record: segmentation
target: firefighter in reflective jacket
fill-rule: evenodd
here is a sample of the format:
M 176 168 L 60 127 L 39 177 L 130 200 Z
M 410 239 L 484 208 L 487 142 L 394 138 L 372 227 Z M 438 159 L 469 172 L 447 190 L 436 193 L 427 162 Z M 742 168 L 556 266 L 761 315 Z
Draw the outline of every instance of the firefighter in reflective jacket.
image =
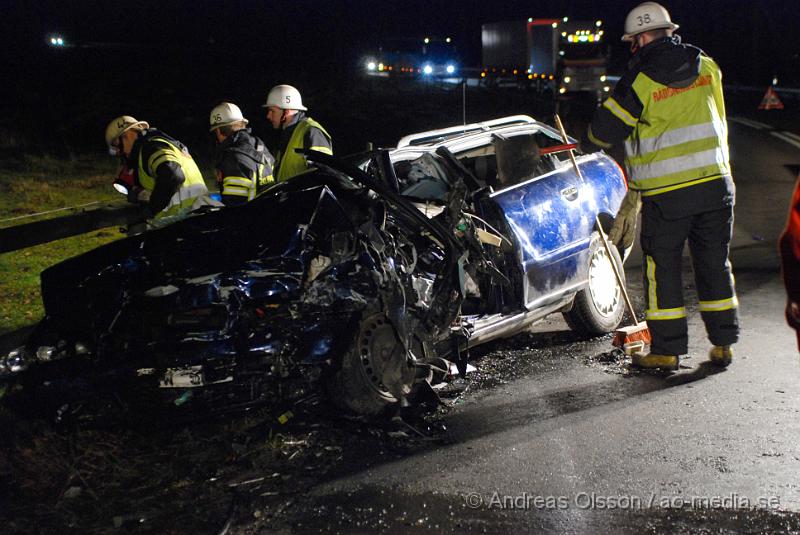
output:
M 787 294 L 787 302 L 785 312 L 787 324 L 797 331 L 798 349 L 800 351 L 800 176 L 795 186 L 786 226 L 779 240 L 779 251 L 781 258 L 781 272 Z
M 274 159 L 261 139 L 251 134 L 250 129 L 246 127 L 248 120 L 244 118 L 240 109 L 234 104 L 224 102 L 212 109 L 210 116 L 210 130 L 216 141 L 218 150 L 215 166 L 217 179 L 223 203 L 227 206 L 242 204 L 254 198 L 269 185 L 274 184 L 273 171 Z
M 625 73 L 610 96 L 597 111 L 584 139 L 585 145 L 607 148 L 624 140 L 629 188 L 609 236 L 618 246 L 627 247 L 632 243 L 637 214 L 641 206 L 642 224 L 640 237 L 643 254 L 643 280 L 647 307 L 646 318 L 652 337 L 649 353 L 636 353 L 632 363 L 645 368 L 678 369 L 679 356 L 688 352 L 687 318 L 682 291 L 682 251 L 688 239 L 694 271 L 700 311 L 712 346 L 709 357 L 713 364 L 727 366 L 732 360 L 732 345 L 738 340 L 739 326 L 734 281 L 728 256 L 733 224 L 734 185 L 731 174 L 720 70 L 715 62 L 698 48 L 681 43 L 666 9 L 654 2 L 645 2 L 632 10 L 626 19 L 624 40 L 631 42 L 632 58 Z
M 275 180 L 283 181 L 306 170 L 308 166 L 305 156 L 296 152 L 296 149 L 313 150 L 332 155 L 331 137 L 321 125 L 305 114 L 307 108 L 303 105 L 301 96 L 297 89 L 288 85 L 279 85 L 272 88 L 263 107 L 267 108 L 267 119 L 275 130 L 280 130 L 280 138 L 277 150 L 275 154 L 276 162 Z
M 105 134 L 105 139 L 112 155 L 120 156 L 125 166 L 132 174 L 134 185 L 142 190 L 138 195 L 138 199 L 146 202 L 145 215 L 151 226 L 160 226 L 184 217 L 191 211 L 201 206 L 213 203 L 208 196 L 208 191 L 201 174 L 185 145 L 160 131 L 149 127 L 147 122 L 139 121 L 129 116 L 121 116 L 108 123 Z

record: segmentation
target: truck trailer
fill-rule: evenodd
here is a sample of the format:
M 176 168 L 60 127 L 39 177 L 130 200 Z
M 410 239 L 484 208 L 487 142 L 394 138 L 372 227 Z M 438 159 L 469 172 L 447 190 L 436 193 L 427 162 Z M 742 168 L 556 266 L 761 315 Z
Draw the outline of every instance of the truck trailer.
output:
M 554 95 L 583 92 L 592 94 L 599 100 L 610 90 L 606 73 L 608 53 L 601 21 L 571 21 L 567 16 L 562 19 L 533 19 L 482 24 L 482 66 L 481 81 L 488 85 L 511 83 L 544 91 L 552 91 Z

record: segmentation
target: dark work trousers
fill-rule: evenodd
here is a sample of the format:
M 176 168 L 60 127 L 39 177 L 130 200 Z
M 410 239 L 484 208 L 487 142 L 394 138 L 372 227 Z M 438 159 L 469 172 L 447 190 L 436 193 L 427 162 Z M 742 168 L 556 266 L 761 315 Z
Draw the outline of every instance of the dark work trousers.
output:
M 652 337 L 650 353 L 668 355 L 681 355 L 688 352 L 688 337 L 686 311 L 683 298 L 681 268 L 684 245 L 688 239 L 692 260 L 700 310 L 710 342 L 714 345 L 729 345 L 737 342 L 739 331 L 736 294 L 728 256 L 733 224 L 733 206 L 674 219 L 665 219 L 657 205 L 645 201 L 642 206 L 641 244 L 643 252 L 643 269 L 644 287 L 647 306 L 646 318 Z

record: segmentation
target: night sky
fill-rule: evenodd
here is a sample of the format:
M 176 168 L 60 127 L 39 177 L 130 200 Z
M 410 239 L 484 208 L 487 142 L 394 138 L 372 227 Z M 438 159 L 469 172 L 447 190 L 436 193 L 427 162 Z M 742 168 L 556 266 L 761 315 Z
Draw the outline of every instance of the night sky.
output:
M 140 46 L 187 47 L 214 45 L 230 51 L 249 49 L 314 65 L 339 65 L 357 61 L 361 53 L 391 37 L 435 35 L 454 37 L 467 66 L 480 65 L 480 24 L 486 22 L 534 17 L 561 17 L 602 19 L 613 43 L 616 66 L 624 66 L 625 48 L 617 43 L 627 11 L 639 2 L 606 0 L 516 1 L 464 0 L 460 1 L 418 0 L 384 1 L 344 0 L 322 1 L 212 0 L 63 1 L 2 1 L 5 13 L 0 24 L 6 51 L 26 58 L 43 47 L 47 33 L 60 32 L 73 44 L 108 46 L 122 43 Z M 762 85 L 775 74 L 798 80 L 800 68 L 797 31 L 800 26 L 800 0 L 673 0 L 662 3 L 669 9 L 685 41 L 698 45 L 718 60 L 729 80 Z

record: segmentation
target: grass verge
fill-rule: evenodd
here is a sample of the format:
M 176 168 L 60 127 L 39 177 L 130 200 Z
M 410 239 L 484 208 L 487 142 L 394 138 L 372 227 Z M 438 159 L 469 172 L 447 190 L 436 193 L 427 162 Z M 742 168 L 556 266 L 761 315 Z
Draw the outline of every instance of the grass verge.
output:
M 111 188 L 112 179 L 117 173 L 116 162 L 109 158 L 95 156 L 62 161 L 46 156 L 26 156 L 4 163 L 0 173 L 0 229 L 73 213 L 69 211 L 60 211 L 40 216 L 34 215 L 43 212 L 92 203 L 118 202 L 122 197 Z M 39 275 L 42 270 L 63 260 L 122 237 L 114 227 L 6 253 L 0 254 L 0 334 L 8 333 L 38 321 L 43 314 L 39 285 Z
M 112 180 L 118 174 L 117 161 L 104 155 L 84 156 L 65 161 L 46 156 L 25 156 L 3 161 L 0 170 L 0 229 L 76 213 L 63 208 L 83 207 L 92 203 L 105 204 L 123 201 L 123 197 L 112 188 Z M 44 312 L 40 295 L 39 276 L 42 270 L 61 261 L 123 237 L 116 228 L 112 227 L 7 253 L 0 254 L 0 336 L 40 321 Z M 209 169 L 203 169 L 205 175 L 211 176 Z M 215 187 L 207 181 L 210 189 Z

